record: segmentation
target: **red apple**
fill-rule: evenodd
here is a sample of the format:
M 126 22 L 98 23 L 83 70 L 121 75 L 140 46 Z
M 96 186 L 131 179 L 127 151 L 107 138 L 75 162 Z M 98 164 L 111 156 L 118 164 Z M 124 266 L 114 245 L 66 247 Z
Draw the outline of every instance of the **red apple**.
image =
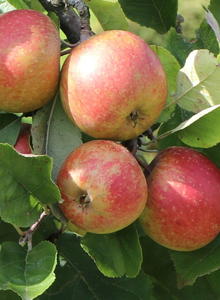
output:
M 32 149 L 30 145 L 31 127 L 31 125 L 27 124 L 23 124 L 16 142 L 14 146 L 14 147 L 19 153 L 26 154 L 32 154 Z
M 103 140 L 94 140 L 81 145 L 67 157 L 58 174 L 57 183 L 60 189 L 63 201 L 60 207 L 66 218 L 72 222 L 77 228 L 87 232 L 100 233 L 111 233 L 126 227 L 138 218 L 143 210 L 147 199 L 147 185 L 146 180 L 140 167 L 135 159 L 127 149 L 115 142 Z
M 183 251 L 191 251 L 203 247 L 214 239 L 218 234 L 220 230 L 220 170 L 206 157 L 200 153 L 192 149 L 183 147 L 171 147 L 161 152 L 153 162 L 153 169 L 151 174 L 148 179 L 149 193 L 148 201 L 145 209 L 140 218 L 141 223 L 146 233 L 154 240 L 158 243 L 168 248 Z
M 51 20 L 45 15 L 39 12 L 32 10 L 15 10 L 10 12 L 0 15 L 0 102 L 0 110 L 11 112 L 25 112 L 32 111 L 41 107 L 54 97 L 56 90 L 59 74 L 60 41 L 58 32 Z
M 83 131 L 93 137 L 117 140 L 128 140 L 136 137 L 148 129 L 155 121 L 159 116 L 165 104 L 167 93 L 167 86 L 165 74 L 160 62 L 156 55 L 142 39 L 136 35 L 127 31 L 115 30 L 106 31 L 85 41 L 72 50 L 62 69 L 60 89 L 63 106 L 68 115 L 78 126 Z

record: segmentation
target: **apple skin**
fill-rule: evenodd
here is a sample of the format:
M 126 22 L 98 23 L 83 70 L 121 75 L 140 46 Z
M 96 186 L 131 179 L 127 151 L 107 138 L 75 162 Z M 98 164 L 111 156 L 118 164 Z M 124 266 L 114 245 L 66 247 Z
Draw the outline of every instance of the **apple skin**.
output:
M 16 150 L 18 152 L 22 154 L 31 154 L 33 153 L 32 150 L 30 143 L 31 131 L 31 125 L 29 124 L 22 124 L 22 126 L 19 135 L 15 144 L 14 147 Z
M 27 112 L 35 110 L 41 107 L 54 97 L 58 83 L 59 75 L 60 43 L 59 35 L 55 26 L 48 17 L 41 13 L 33 10 L 15 10 L 4 14 L 0 15 L 0 102 L 0 110 L 11 112 Z
M 206 157 L 200 153 L 190 148 L 174 146 L 163 150 L 155 159 L 152 163 L 153 168 L 148 180 L 149 193 L 147 204 L 140 218 L 141 225 L 148 236 L 158 243 L 170 249 L 182 251 L 190 251 L 198 249 L 204 246 L 210 242 L 218 235 L 220 228 L 220 170 Z
M 60 89 L 63 106 L 67 114 L 77 125 L 80 129 L 89 135 L 96 138 L 118 140 L 128 140 L 136 137 L 148 129 L 155 121 L 159 116 L 165 104 L 167 93 L 167 85 L 165 73 L 157 56 L 141 38 L 134 34 L 126 31 L 116 30 L 111 30 L 92 37 L 73 49 L 62 67 Z
M 145 206 L 147 198 L 147 185 L 146 180 L 141 168 L 138 164 L 136 160 L 128 150 L 122 146 L 112 141 L 100 140 L 93 140 L 82 145 L 73 151 L 65 160 L 58 174 L 57 180 L 57 184 L 60 190 L 63 202 L 59 205 L 65 217 L 79 229 L 85 231 L 99 234 L 110 233 L 117 231 L 129 225 L 139 217 Z

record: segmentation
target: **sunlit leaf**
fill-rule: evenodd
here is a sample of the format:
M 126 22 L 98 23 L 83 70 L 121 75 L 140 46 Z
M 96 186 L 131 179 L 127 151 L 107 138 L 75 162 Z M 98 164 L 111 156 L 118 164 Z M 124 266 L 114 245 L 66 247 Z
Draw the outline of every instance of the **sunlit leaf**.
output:
M 44 292 L 53 282 L 55 278 L 54 270 L 56 265 L 56 250 L 55 246 L 51 242 L 43 241 L 32 249 L 31 251 L 27 251 L 23 248 L 17 244 L 13 242 L 6 242 L 1 245 L 0 254 L 0 289 L 7 290 L 9 289 L 15 292 L 23 298 L 21 299 L 33 299 Z

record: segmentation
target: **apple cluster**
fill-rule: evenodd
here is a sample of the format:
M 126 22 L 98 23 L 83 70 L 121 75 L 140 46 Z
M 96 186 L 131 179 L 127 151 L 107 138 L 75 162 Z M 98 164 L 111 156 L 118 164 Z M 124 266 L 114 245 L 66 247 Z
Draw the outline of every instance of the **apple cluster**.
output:
M 48 17 L 36 11 L 30 10 L 16 10 L 0 16 L 0 48 L 5 50 L 0 52 L 0 110 L 8 112 L 29 112 L 40 108 L 53 98 L 59 85 L 62 104 L 66 113 L 71 121 L 94 140 L 83 144 L 68 155 L 60 169 L 57 178 L 57 183 L 62 196 L 61 210 L 69 221 L 69 228 L 80 234 L 88 232 L 100 234 L 111 233 L 122 229 L 138 219 L 145 233 L 158 243 L 168 248 L 183 251 L 190 251 L 205 246 L 217 236 L 220 230 L 220 171 L 207 157 L 195 150 L 185 147 L 170 147 L 159 153 L 150 165 L 151 173 L 147 178 L 135 157 L 120 142 L 136 138 L 148 129 L 157 120 L 165 105 L 167 94 L 166 76 L 159 59 L 146 42 L 136 35 L 127 31 L 115 30 L 106 31 L 83 42 L 72 50 L 65 62 L 60 73 L 59 65 L 60 57 L 60 41 L 57 29 Z M 27 126 L 22 129 L 14 148 L 21 153 L 32 153 L 30 146 L 30 128 Z
M 108 233 L 116 231 L 128 225 L 138 218 L 146 234 L 158 243 L 168 248 L 183 251 L 191 251 L 202 247 L 210 242 L 218 235 L 220 228 L 220 171 L 208 158 L 196 151 L 185 147 L 171 147 L 161 152 L 152 163 L 150 167 L 152 171 L 148 178 L 144 178 L 136 160 L 120 145 L 106 139 L 121 141 L 132 139 L 137 137 L 149 128 L 159 116 L 165 104 L 167 93 L 166 77 L 159 60 L 144 41 L 130 32 L 115 30 L 105 32 L 89 39 L 73 50 L 63 66 L 60 85 L 61 97 L 64 109 L 71 120 L 84 132 L 95 138 L 101 139 L 84 144 L 72 153 L 66 160 L 59 173 L 57 182 L 62 194 L 64 201 L 61 205 L 61 209 L 69 220 L 77 227 L 86 232 L 103 233 Z M 130 166 L 133 160 L 135 170 Z

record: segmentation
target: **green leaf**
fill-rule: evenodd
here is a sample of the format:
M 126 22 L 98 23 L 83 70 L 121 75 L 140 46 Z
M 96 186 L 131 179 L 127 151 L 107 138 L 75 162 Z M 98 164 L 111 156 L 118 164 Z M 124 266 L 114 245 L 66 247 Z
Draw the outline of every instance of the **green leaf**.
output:
M 53 163 L 52 178 L 56 178 L 58 172 L 61 165 L 71 151 L 72 152 L 76 148 L 82 144 L 81 133 L 79 129 L 69 119 L 63 109 L 60 100 L 58 96 L 54 101 L 54 105 L 50 113 L 50 118 L 48 123 L 47 138 L 47 143 L 46 152 L 49 156 L 53 157 Z
M 220 130 L 219 132 L 220 125 L 220 105 L 217 105 L 210 108 L 206 109 L 195 115 L 190 119 L 185 122 L 185 129 L 181 130 L 178 135 L 181 140 L 186 144 L 193 147 L 204 148 L 208 148 L 214 146 L 220 142 Z M 191 123 L 191 125 L 187 125 Z
M 87 234 L 82 238 L 81 243 L 82 248 L 90 255 L 95 262 L 98 268 L 105 276 L 110 277 L 120 277 L 124 276 L 131 277 L 136 277 L 140 271 L 142 260 L 142 253 L 137 232 L 134 224 L 128 227 L 122 230 L 112 234 L 105 234 L 101 235 L 91 234 Z
M 207 282 L 208 282 L 212 289 L 218 296 L 220 299 L 220 284 L 219 286 L 220 278 L 220 270 L 217 271 L 210 274 L 206 277 Z M 216 297 L 215 299 L 217 299 Z
M 40 109 L 34 115 L 32 119 L 32 123 L 31 132 L 33 148 L 34 153 L 38 155 L 45 154 L 46 152 L 46 146 L 47 132 L 48 120 L 50 116 L 50 112 L 52 108 L 52 102 L 49 102 L 48 104 L 44 106 Z
M 220 96 L 219 98 L 220 90 L 219 80 L 220 74 L 220 66 L 217 60 L 212 53 L 207 50 L 203 49 L 201 50 L 196 50 L 190 53 L 183 68 L 179 72 L 177 83 L 177 91 L 175 97 L 176 100 L 181 107 L 185 109 L 196 113 L 204 109 L 217 104 L 220 104 Z
M 119 30 L 128 30 L 128 23 L 126 18 L 117 0 L 91 0 L 93 1 L 88 1 L 88 5 L 95 15 L 104 30 L 111 30 L 115 29 Z
M 219 156 L 220 150 L 220 142 L 219 144 L 213 147 L 205 149 L 200 149 L 200 152 L 204 153 L 207 157 L 211 160 L 220 168 L 220 154 Z
M 177 278 L 179 287 L 182 287 L 186 285 L 193 285 L 198 277 L 200 277 L 220 269 L 220 236 L 211 243 L 205 247 L 195 251 L 189 252 L 184 252 L 170 251 L 171 258 L 173 261 L 177 274 Z
M 150 27 L 156 30 L 160 33 L 164 33 L 168 31 L 171 26 L 175 26 L 176 20 L 178 1 L 176 0 L 135 0 L 137 1 L 129 0 L 118 0 L 126 16 L 133 21 L 138 23 L 144 26 Z
M 8 113 L 0 113 L 0 143 L 8 143 L 12 145 L 14 145 L 15 144 L 20 130 L 21 124 L 21 118 L 17 117 L 16 115 Z
M 10 4 L 9 4 L 7 0 L 0 0 L 0 13 L 5 13 L 7 12 L 15 9 L 15 7 Z
M 57 272 L 57 279 L 51 288 L 46 291 L 45 294 L 40 297 L 40 300 L 55 300 L 66 299 L 70 300 L 81 299 L 88 299 L 93 300 L 97 299 L 110 300 L 114 299 L 119 300 L 125 299 L 128 300 L 147 300 L 145 299 L 153 300 L 152 295 L 152 282 L 150 277 L 141 272 L 139 273 L 137 277 L 132 279 L 124 278 L 111 279 L 104 276 L 98 271 L 95 264 L 80 246 L 80 241 L 74 234 L 68 233 L 64 233 L 59 239 L 57 244 L 60 257 L 60 262 L 56 270 Z M 110 249 L 105 249 L 106 253 Z
M 166 105 L 167 105 L 160 116 L 159 121 L 160 122 L 164 122 L 168 120 L 175 109 L 175 104 L 176 103 L 172 104 L 173 100 L 173 96 L 176 90 L 176 82 L 178 71 L 179 73 L 180 66 L 178 62 L 174 56 L 167 50 L 165 48 L 158 46 L 154 45 L 150 47 L 157 55 L 159 58 L 163 66 L 166 75 L 168 87 L 168 94 L 167 101 Z
M 174 132 L 174 129 L 180 124 L 184 121 L 188 119 L 192 116 L 192 113 L 184 110 L 182 109 L 177 105 L 174 112 L 169 120 L 161 125 L 158 132 L 158 146 L 159 150 L 166 149 L 167 147 L 174 146 L 182 146 L 186 145 L 179 139 L 178 132 Z
M 0 143 L 7 143 L 13 145 L 16 143 L 17 137 L 18 137 L 21 126 L 21 120 L 22 119 L 18 118 L 17 119 L 13 121 L 6 126 L 2 129 L 0 131 Z
M 194 49 L 208 49 L 208 50 L 216 55 L 218 55 L 219 51 L 219 47 L 215 34 L 212 29 L 206 21 L 203 21 L 200 27 L 196 33 L 197 42 L 194 44 Z
M 31 8 L 27 5 L 26 1 L 22 0 L 6 0 L 17 9 L 27 9 Z
M 45 9 L 41 4 L 39 0 L 26 0 L 24 1 L 31 3 L 27 5 L 29 5 L 31 9 L 37 10 L 43 12 L 45 11 Z
M 43 108 L 37 112 L 33 119 L 32 131 L 34 148 L 34 153 L 45 153 L 53 158 L 53 164 L 52 177 L 55 179 L 61 165 L 70 152 L 71 152 L 82 143 L 80 130 L 70 121 L 63 109 L 58 95 L 51 104 Z
M 220 28 L 218 23 L 214 16 L 210 10 L 207 10 L 206 13 L 205 17 L 207 22 L 211 28 L 212 29 L 217 41 L 218 41 L 219 44 L 220 42 Z
M 183 35 L 177 33 L 175 29 L 171 28 L 167 35 L 166 45 L 166 49 L 168 49 L 176 58 L 179 62 L 181 66 L 183 66 L 187 57 L 190 53 L 193 49 L 194 50 L 195 45 L 187 40 Z
M 1 130 L 5 127 L 7 126 L 14 121 L 16 121 L 18 118 L 15 114 L 7 113 L 0 112 L 0 130 Z
M 201 277 L 203 278 L 199 278 L 193 286 L 188 286 L 181 289 L 176 292 L 177 298 L 177 300 L 184 300 L 188 299 L 199 300 L 211 300 L 215 299 L 218 300 L 220 299 L 219 294 L 215 293 L 214 289 L 211 287 L 209 283 L 205 277 Z
M 180 124 L 175 128 L 168 131 L 158 136 L 158 140 L 175 133 L 179 131 L 178 136 L 182 142 L 193 147 L 208 148 L 213 146 L 220 142 L 220 134 L 219 130 L 220 116 L 220 105 L 216 105 L 203 110 Z
M 25 227 L 30 225 L 37 220 L 42 209 L 39 201 L 44 204 L 58 202 L 60 199 L 60 193 L 58 188 L 51 180 L 51 170 L 52 166 L 50 157 L 45 156 L 23 155 L 17 153 L 9 144 L 0 144 L 0 177 L 1 175 L 0 188 L 1 192 L 0 197 L 0 217 L 6 222 L 12 223 L 18 226 Z
M 32 237 L 32 245 L 35 245 L 39 243 L 43 240 L 54 241 L 56 240 L 56 236 L 60 234 L 60 228 L 61 224 L 57 222 L 57 221 L 52 214 L 44 218 L 43 219 L 40 223 L 39 227 L 37 229 L 34 233 Z
M 44 292 L 53 282 L 55 279 L 54 271 L 56 264 L 56 250 L 55 246 L 51 242 L 43 241 L 28 252 L 23 248 L 17 244 L 12 242 L 6 242 L 1 245 L 0 256 L 0 289 L 7 290 L 9 289 L 15 292 L 23 298 L 21 299 L 33 299 Z
M 143 235 L 140 240 L 143 253 L 143 260 L 142 269 L 144 272 L 152 277 L 154 285 L 154 291 L 155 299 L 160 300 L 177 300 L 175 296 L 176 292 L 176 275 L 174 267 L 167 248 L 161 246 L 148 237 Z
M 12 225 L 9 224 L 4 222 L 0 219 L 0 244 L 6 241 L 18 241 L 19 236 L 15 229 L 14 229 Z M 1 300 L 1 296 L 0 298 Z
M 3 300 L 21 300 L 21 299 L 18 295 L 13 292 L 9 290 L 5 291 L 0 290 L 0 299 Z
M 220 25 L 220 15 L 219 4 L 219 0 L 210 0 L 209 10 L 211 11 L 218 22 Z

